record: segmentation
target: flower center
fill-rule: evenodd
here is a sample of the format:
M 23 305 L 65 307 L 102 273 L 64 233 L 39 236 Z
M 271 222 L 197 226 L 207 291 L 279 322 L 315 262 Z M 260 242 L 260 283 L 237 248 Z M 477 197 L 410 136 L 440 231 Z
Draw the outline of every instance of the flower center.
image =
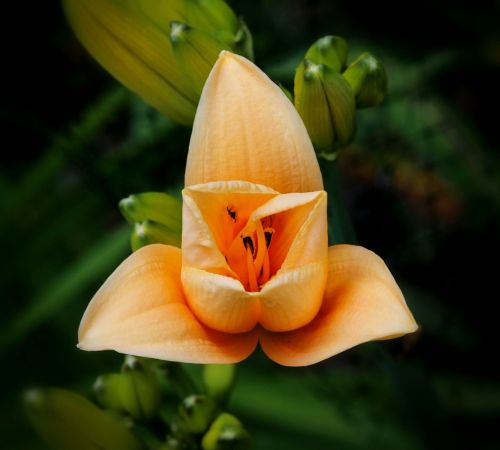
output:
M 234 226 L 232 235 L 233 239 L 225 255 L 227 261 L 231 268 L 238 276 L 247 291 L 256 292 L 267 282 L 272 275 L 269 253 L 269 248 L 272 242 L 275 229 L 272 227 L 273 217 L 269 216 L 254 222 L 250 222 L 243 228 L 241 228 L 240 218 L 237 213 L 236 209 L 232 206 L 228 206 L 226 210 L 231 222 Z
M 268 281 L 270 276 L 269 247 L 275 230 L 268 226 L 265 229 L 260 219 L 256 225 L 256 229 L 251 235 L 243 234 L 241 236 L 246 253 L 246 266 L 248 277 L 248 286 L 244 286 L 248 290 L 254 292 L 258 291 L 262 285 Z

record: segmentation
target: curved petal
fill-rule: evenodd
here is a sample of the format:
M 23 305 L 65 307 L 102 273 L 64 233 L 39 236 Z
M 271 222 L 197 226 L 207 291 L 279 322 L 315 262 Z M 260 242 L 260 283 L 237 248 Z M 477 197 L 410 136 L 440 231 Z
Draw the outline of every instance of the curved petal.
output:
M 329 268 L 327 285 L 321 309 L 317 316 L 309 325 L 294 331 L 283 333 L 273 333 L 262 330 L 260 340 L 264 352 L 272 359 L 280 364 L 290 366 L 301 366 L 313 364 L 330 357 L 349 348 L 367 341 L 392 338 L 416 331 L 418 327 L 405 302 L 403 295 L 382 259 L 369 250 L 356 246 L 338 245 L 329 248 Z
M 303 122 L 292 104 L 278 86 L 269 79 L 260 69 L 243 57 L 223 50 L 207 79 L 195 117 L 187 161 L 185 180 L 186 186 L 222 180 L 241 180 L 268 186 L 282 193 L 317 191 L 324 189 L 317 159 Z
M 298 329 L 311 322 L 317 314 L 321 306 L 324 289 L 327 278 L 327 268 L 323 260 L 296 268 L 281 271 L 264 286 L 259 294 L 261 309 L 259 322 L 266 330 L 279 332 Z
M 259 316 L 259 302 L 256 293 L 247 293 L 241 283 L 236 279 L 221 275 L 208 272 L 190 267 L 182 267 L 182 280 L 186 296 L 193 312 L 202 323 L 213 329 L 228 333 L 240 333 L 252 330 L 257 323 Z
M 182 271 L 182 280 L 190 308 L 199 320 L 208 327 L 227 333 L 243 333 L 251 330 L 259 323 L 268 330 L 277 331 L 286 331 L 300 328 L 313 320 L 321 306 L 322 296 L 327 276 L 325 264 L 318 262 L 290 270 L 282 271 L 274 277 L 258 292 L 247 292 L 239 281 L 232 278 L 185 266 Z
M 257 340 L 256 332 L 243 334 L 236 336 L 210 330 L 197 321 L 185 302 L 180 281 L 181 259 L 181 251 L 174 247 L 158 244 L 144 247 L 131 255 L 119 266 L 98 291 L 90 303 L 82 319 L 79 330 L 79 347 L 85 350 L 98 350 L 111 349 L 123 353 L 174 361 L 197 363 L 235 363 L 245 358 L 254 350 Z

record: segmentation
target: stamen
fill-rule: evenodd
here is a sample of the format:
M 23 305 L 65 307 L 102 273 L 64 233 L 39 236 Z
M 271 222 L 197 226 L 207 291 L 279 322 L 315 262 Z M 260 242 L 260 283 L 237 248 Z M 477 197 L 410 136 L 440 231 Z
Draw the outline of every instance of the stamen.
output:
M 265 255 L 262 268 L 261 273 L 259 280 L 259 284 L 262 285 L 266 283 L 269 279 L 270 273 L 270 268 L 269 255 L 266 251 Z
M 255 252 L 255 248 L 254 244 L 253 239 L 251 236 L 242 236 L 243 242 L 244 245 L 246 250 L 250 249 L 252 258 Z
M 237 214 L 233 206 L 229 205 L 226 209 L 228 214 L 235 223 L 236 223 L 238 219 Z
M 258 290 L 258 286 L 254 267 L 253 255 L 250 246 L 246 247 L 246 258 L 248 275 L 249 287 L 250 291 L 255 292 L 259 291 Z M 245 242 L 245 237 L 244 240 Z
M 268 248 L 270 247 L 271 241 L 275 231 L 273 228 L 267 227 L 269 228 L 265 228 L 264 231 L 266 246 Z
M 257 244 L 257 252 L 254 264 L 255 268 L 255 274 L 261 274 L 262 266 L 264 261 L 265 255 L 267 252 L 267 248 L 265 245 L 265 237 L 264 232 L 261 221 L 259 219 L 256 224 Z

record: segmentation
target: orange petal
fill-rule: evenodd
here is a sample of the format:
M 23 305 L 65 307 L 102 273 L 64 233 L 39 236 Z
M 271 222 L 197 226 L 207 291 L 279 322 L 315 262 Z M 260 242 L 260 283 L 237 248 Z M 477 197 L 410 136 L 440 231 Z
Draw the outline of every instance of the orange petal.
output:
M 246 292 L 241 283 L 233 278 L 189 267 L 182 267 L 182 280 L 186 296 L 193 312 L 201 322 L 213 329 L 228 333 L 240 333 L 252 330 L 257 323 L 259 316 L 259 301 L 256 293 Z
M 418 327 L 397 284 L 381 258 L 369 250 L 356 246 L 338 245 L 329 248 L 329 264 L 328 279 L 322 306 L 317 316 L 309 325 L 294 331 L 282 333 L 273 333 L 263 330 L 261 334 L 261 345 L 265 353 L 279 364 L 290 366 L 301 366 L 313 364 L 330 357 L 349 348 L 367 341 L 392 338 L 416 331 Z
M 213 68 L 204 87 L 195 118 L 186 167 L 185 182 L 187 186 L 221 180 L 241 180 L 268 186 L 282 193 L 318 191 L 323 189 L 322 177 L 312 145 L 302 120 L 293 105 L 277 85 L 270 80 L 259 68 L 243 57 L 223 50 Z
M 261 305 L 261 312 L 259 321 L 266 330 L 279 332 L 298 329 L 311 322 L 317 314 L 322 304 L 322 298 L 327 277 L 327 265 L 322 261 L 313 263 L 292 269 L 280 271 L 266 283 L 259 294 Z
M 181 251 L 174 247 L 157 244 L 144 247 L 131 255 L 119 266 L 98 291 L 90 303 L 82 319 L 79 330 L 79 347 L 85 350 L 98 350 L 111 349 L 123 353 L 174 361 L 197 363 L 234 363 L 246 358 L 253 350 L 258 339 L 255 332 L 236 336 L 210 330 L 199 323 L 193 315 L 185 302 L 180 281 L 181 259 Z

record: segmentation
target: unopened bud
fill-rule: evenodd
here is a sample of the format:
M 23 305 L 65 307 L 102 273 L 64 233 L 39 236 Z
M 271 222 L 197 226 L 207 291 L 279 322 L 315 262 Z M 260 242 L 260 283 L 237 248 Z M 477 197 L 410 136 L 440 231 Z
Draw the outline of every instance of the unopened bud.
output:
M 376 106 L 382 103 L 387 92 L 388 84 L 386 72 L 384 66 L 379 60 L 369 53 L 365 52 L 358 57 L 347 69 L 343 74 L 344 78 L 348 81 L 356 97 L 356 105 L 360 108 Z
M 97 378 L 93 386 L 94 393 L 97 401 L 103 408 L 118 412 L 124 412 L 122 401 L 123 377 L 121 374 L 105 374 L 107 375 L 102 375 Z
M 202 442 L 202 446 L 203 450 L 248 450 L 250 447 L 250 437 L 248 433 L 237 418 L 227 413 L 221 413 L 212 424 L 207 432 L 203 437 Z
M 186 429 L 191 433 L 196 434 L 200 434 L 204 432 L 212 421 L 215 415 L 216 410 L 216 406 L 213 400 L 207 396 L 199 395 L 192 395 L 185 398 L 179 408 L 179 414 L 186 424 Z
M 58 389 L 34 389 L 27 392 L 24 397 L 28 418 L 35 429 L 48 444 L 50 448 L 57 450 L 94 450 L 98 448 L 109 450 L 143 450 L 143 445 L 121 421 L 112 415 L 100 409 L 84 397 L 69 391 Z
M 190 80 L 193 88 L 197 95 L 200 95 L 206 80 L 211 70 L 221 51 L 230 49 L 229 45 L 217 39 L 210 34 L 191 27 L 183 22 L 173 21 L 170 24 L 170 39 L 175 58 L 186 77 Z
M 182 202 L 173 196 L 162 192 L 144 192 L 146 193 L 133 194 L 123 199 L 119 203 L 119 207 L 124 217 L 132 224 L 138 222 L 153 221 L 166 226 L 172 229 L 180 229 L 182 221 Z
M 355 104 L 354 95 L 350 86 L 342 76 L 330 67 L 322 64 L 318 64 L 306 59 L 297 69 L 295 77 L 295 106 L 302 118 L 307 129 L 312 142 L 317 152 L 328 159 L 334 159 L 335 151 L 346 145 L 352 140 L 355 130 Z
M 155 415 L 159 408 L 161 401 L 161 391 L 158 380 L 153 372 L 147 367 L 136 357 L 127 356 L 122 372 L 123 381 L 122 384 L 122 394 L 121 396 L 123 409 L 135 419 L 142 421 L 148 421 Z
M 181 241 L 181 231 L 174 232 L 169 228 L 155 222 L 149 221 L 135 224 L 131 236 L 131 245 L 133 252 L 144 246 L 156 243 L 158 243 L 180 247 Z
M 236 15 L 227 3 L 222 0 L 184 0 L 186 22 L 193 27 L 211 34 L 223 42 L 231 45 L 237 32 L 239 24 Z
M 234 364 L 212 364 L 210 365 L 205 365 L 203 369 L 203 380 L 208 395 L 219 403 L 225 402 L 228 398 L 235 381 L 236 367 Z
M 309 49 L 304 58 L 318 64 L 322 64 L 328 66 L 337 72 L 341 72 L 345 67 L 348 51 L 348 47 L 347 43 L 343 38 L 336 36 L 324 36 L 316 41 Z

